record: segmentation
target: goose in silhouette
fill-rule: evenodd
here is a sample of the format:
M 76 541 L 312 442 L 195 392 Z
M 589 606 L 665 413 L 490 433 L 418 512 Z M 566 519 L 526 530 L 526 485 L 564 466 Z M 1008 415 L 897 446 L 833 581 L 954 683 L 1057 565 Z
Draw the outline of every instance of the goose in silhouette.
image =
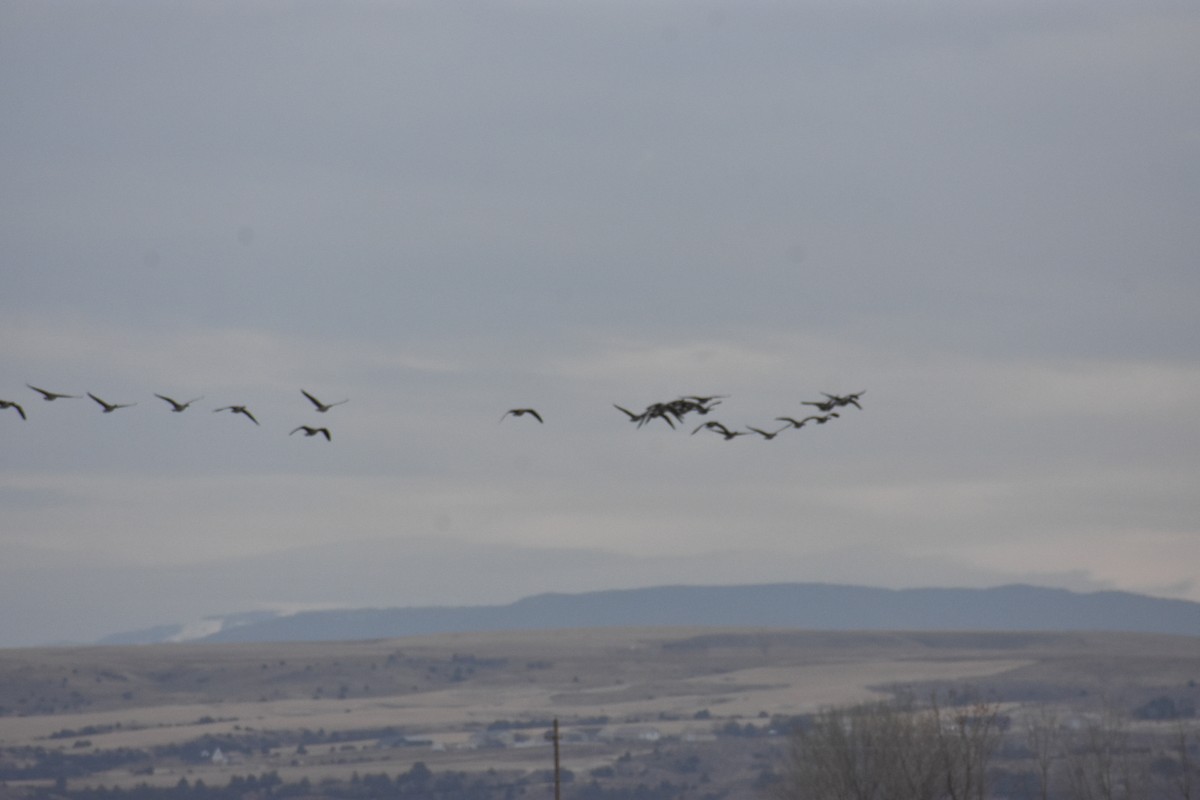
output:
M 836 406 L 840 407 L 848 405 L 853 405 L 861 410 L 862 406 L 858 403 L 858 399 L 865 393 L 865 390 L 853 393 L 842 396 L 834 395 L 822 392 L 825 397 Z M 823 411 L 829 409 L 822 409 Z
M 544 421 L 540 414 L 535 410 L 531 408 L 514 408 L 505 412 L 500 419 L 501 422 L 507 417 L 511 415 L 517 417 L 523 416 L 527 414 L 535 418 L 539 423 L 543 423 Z
M 812 421 L 822 425 L 831 419 L 839 416 L 838 412 L 832 412 L 826 415 L 811 415 L 799 420 L 785 416 L 774 418 L 778 421 L 788 422 L 791 427 L 798 429 L 802 428 L 807 422 Z
M 227 410 L 234 414 L 242 414 L 258 425 L 260 424 L 245 405 L 231 405 L 224 407 L 214 409 L 214 413 Z
M 650 404 L 640 415 L 631 415 L 631 418 L 636 419 L 639 428 L 653 419 L 660 418 L 674 430 L 676 421 L 682 422 L 685 415 L 691 411 L 703 409 L 701 405 L 685 398 L 681 398 L 665 403 L 658 402 Z M 704 409 L 700 413 L 706 413 L 708 409 Z M 629 412 L 622 409 L 627 415 Z
M 668 424 L 673 430 L 676 426 L 670 415 L 674 413 L 677 419 L 681 416 L 678 411 L 672 411 L 669 404 L 657 403 L 653 403 L 644 411 L 638 424 L 639 428 L 654 418 L 660 418 Z
M 701 405 L 717 405 L 721 399 L 729 397 L 726 395 L 700 396 L 691 395 L 693 396 L 685 396 L 680 399 L 689 400 Z
M 319 434 L 324 436 L 327 441 L 331 441 L 331 435 L 328 429 L 323 427 L 320 428 L 302 425 L 290 431 L 289 436 L 297 432 L 303 431 L 306 437 L 312 437 Z
M 315 406 L 317 411 L 321 413 L 325 413 L 334 407 L 348 402 L 348 399 L 328 404 L 323 403 L 311 394 L 302 389 L 301 391 L 304 396 Z
M 614 406 L 640 427 L 657 418 L 661 419 L 674 429 L 676 422 L 682 422 L 686 414 L 694 411 L 700 414 L 707 414 L 713 406 L 719 404 L 715 397 L 699 397 L 689 396 L 679 398 L 665 403 L 661 402 L 651 403 L 641 414 L 636 414 L 625 408 L 616 404 Z M 707 401 L 711 405 L 706 406 L 700 401 Z
M 728 397 L 724 395 L 704 396 L 693 396 L 681 397 L 676 403 L 683 404 L 684 414 L 688 411 L 695 411 L 702 415 L 709 413 L 714 407 L 721 404 L 721 399 Z
M 167 402 L 172 406 L 172 411 L 177 413 L 184 411 L 192 404 L 203 398 L 202 396 L 193 399 L 183 403 L 181 403 L 169 397 L 159 394 L 155 394 L 154 396 Z
M 751 426 L 747 426 L 747 429 L 762 436 L 766 440 L 771 440 L 784 430 L 786 430 L 791 426 L 785 426 L 777 430 L 770 432 Z
M 692 435 L 702 430 L 710 430 L 720 435 L 727 441 L 740 436 L 750 435 L 748 431 L 732 431 L 718 421 L 712 421 L 703 423 L 693 430 Z
M 86 394 L 103 408 L 103 413 L 110 413 L 118 409 L 136 405 L 138 403 L 118 404 L 109 403 L 91 393 Z
M 834 400 L 830 399 L 830 400 L 818 402 L 816 401 L 803 401 L 802 404 L 807 405 L 812 405 L 822 412 L 829 412 L 839 404 Z
M 48 391 L 26 383 L 27 387 L 43 395 L 43 399 L 46 401 L 52 401 L 61 398 L 68 398 L 77 399 L 82 396 L 72 395 Z
M 11 408 L 15 408 L 23 420 L 27 419 L 25 412 L 21 405 L 13 401 L 0 400 L 0 410 Z
M 683 416 L 690 412 L 694 411 L 702 415 L 709 413 L 713 407 L 720 404 L 720 400 L 712 398 L 704 398 L 698 399 L 690 397 L 681 397 L 664 406 L 678 421 L 682 421 Z M 709 401 L 708 405 L 703 404 L 705 399 Z

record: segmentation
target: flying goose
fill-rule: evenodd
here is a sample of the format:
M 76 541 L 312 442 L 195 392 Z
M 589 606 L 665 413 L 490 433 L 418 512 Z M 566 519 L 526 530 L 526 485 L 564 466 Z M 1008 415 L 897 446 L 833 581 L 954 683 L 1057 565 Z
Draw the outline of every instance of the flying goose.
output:
M 853 405 L 861 410 L 862 406 L 858 403 L 858 399 L 865 393 L 865 390 L 853 393 L 842 396 L 834 395 L 822 392 L 822 394 L 838 407 L 849 405 Z
M 720 399 L 724 399 L 728 397 L 727 395 L 699 396 L 692 395 L 683 397 L 680 399 L 689 400 L 701 405 L 715 405 L 719 404 Z
M 510 415 L 518 417 L 528 414 L 534 417 L 540 423 L 544 422 L 540 414 L 535 410 L 531 408 L 514 408 L 505 412 L 500 419 L 501 422 L 508 416 Z
M 822 412 L 829 412 L 839 404 L 833 399 L 828 399 L 830 400 L 820 402 L 810 401 L 802 401 L 802 404 L 807 405 L 812 405 Z
M 302 430 L 306 437 L 311 437 L 319 434 L 324 435 L 327 441 L 331 441 L 331 435 L 329 429 L 324 427 L 318 428 L 305 425 L 301 425 L 291 431 L 288 435 L 291 435 Z
M 635 422 L 639 428 L 656 418 L 663 419 L 671 428 L 675 428 L 676 421 L 682 422 L 685 415 L 693 410 L 703 414 L 707 413 L 711 407 L 706 407 L 701 403 L 697 402 L 695 398 L 683 397 L 666 403 L 651 403 L 641 414 L 636 414 L 617 404 L 612 405 L 629 417 L 630 421 Z M 708 401 L 713 398 L 700 398 Z
M 643 412 L 642 417 L 638 424 L 639 427 L 645 424 L 650 420 L 654 418 L 662 418 L 673 430 L 675 427 L 675 422 L 670 418 L 673 413 L 677 419 L 682 417 L 678 410 L 673 410 L 669 404 L 657 403 L 653 403 Z
M 751 435 L 746 431 L 731 431 L 721 423 L 717 421 L 712 421 L 703 423 L 693 430 L 692 435 L 703 429 L 711 430 L 721 435 L 727 441 L 731 440 L 739 436 Z
M 234 414 L 242 414 L 247 417 L 257 425 L 259 425 L 259 423 L 245 405 L 231 405 L 224 407 L 214 409 L 214 413 L 227 410 Z
M 27 419 L 26 415 L 21 405 L 13 401 L 0 400 L 0 410 L 11 408 L 15 408 L 23 420 Z
M 302 389 L 301 392 L 315 406 L 317 411 L 321 413 L 325 413 L 334 407 L 348 402 L 348 399 L 328 404 L 323 403 L 311 394 Z
M 192 404 L 203 398 L 202 396 L 193 399 L 183 403 L 181 403 L 169 397 L 159 394 L 155 394 L 154 396 L 167 402 L 172 406 L 172 412 L 183 412 Z
M 103 407 L 103 413 L 110 413 L 118 409 L 136 405 L 138 403 L 118 404 L 109 403 L 89 392 L 87 396 Z
M 773 439 L 784 430 L 788 429 L 791 426 L 785 426 L 777 430 L 770 432 L 751 426 L 746 426 L 748 430 L 758 434 L 768 441 Z
M 709 413 L 713 407 L 720 404 L 720 400 L 713 400 L 707 407 L 704 403 L 688 397 L 681 397 L 667 404 L 663 404 L 666 411 L 673 415 L 678 421 L 682 421 L 683 416 L 690 412 L 694 411 L 702 415 Z
M 825 424 L 829 419 L 836 418 L 840 416 L 837 412 L 832 412 L 826 415 L 811 415 L 799 420 L 785 416 L 774 418 L 778 421 L 788 422 L 790 426 L 797 429 L 802 428 L 808 421 L 814 421 L 818 424 Z
M 27 387 L 43 395 L 43 399 L 47 401 L 52 401 L 61 398 L 79 398 L 82 396 L 58 393 L 45 390 L 26 383 Z

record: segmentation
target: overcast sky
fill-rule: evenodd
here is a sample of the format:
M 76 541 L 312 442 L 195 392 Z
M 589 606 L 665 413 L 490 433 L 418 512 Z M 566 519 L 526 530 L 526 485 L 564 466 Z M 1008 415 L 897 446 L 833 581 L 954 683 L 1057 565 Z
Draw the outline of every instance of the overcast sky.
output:
M 25 410 L 0 409 L 0 582 L 43 590 L 8 597 L 0 645 L 82 639 L 141 625 L 267 605 L 503 602 L 539 591 L 660 583 L 824 580 L 889 586 L 1030 583 L 1200 599 L 1200 7 L 1189 0 L 670 2 L 3 2 L 0 6 L 0 394 Z M 807 413 L 802 401 L 865 389 L 861 405 L 824 426 L 731 440 L 657 423 L 637 429 L 620 412 L 687 394 L 729 395 L 710 415 L 734 429 Z M 421 577 L 333 591 L 354 569 L 404 571 L 406 554 L 438 550 Z M 136 405 L 107 415 L 87 397 L 45 402 L 25 384 Z M 323 593 L 296 561 L 303 552 L 336 566 Z M 489 582 L 477 553 L 530 555 Z M 271 581 L 228 578 L 240 558 L 271 572 Z M 299 424 L 328 425 L 334 441 L 288 434 Z M 318 415 L 299 390 L 345 404 Z M 201 401 L 177 415 L 153 393 Z M 575 575 L 558 569 L 573 552 L 593 566 Z M 245 403 L 262 424 L 213 408 Z M 545 424 L 501 414 L 535 406 Z M 178 593 L 164 574 L 194 577 Z

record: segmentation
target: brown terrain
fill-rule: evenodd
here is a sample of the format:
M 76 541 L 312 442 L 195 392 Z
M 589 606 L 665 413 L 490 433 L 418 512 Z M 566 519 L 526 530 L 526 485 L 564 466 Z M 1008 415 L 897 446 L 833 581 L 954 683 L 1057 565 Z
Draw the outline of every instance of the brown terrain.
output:
M 176 785 L 181 778 L 224 786 L 232 776 L 275 771 L 283 781 L 349 779 L 356 774 L 404 772 L 420 761 L 433 770 L 528 772 L 552 768 L 552 748 L 544 733 L 559 719 L 562 766 L 580 776 L 636 759 L 703 764 L 706 780 L 743 787 L 772 766 L 787 739 L 776 731 L 790 718 L 830 706 L 888 697 L 901 689 L 919 696 L 947 687 L 976 692 L 1011 711 L 1051 704 L 1066 714 L 1089 714 L 1109 707 L 1127 711 L 1162 696 L 1200 706 L 1200 639 L 1160 635 L 1084 633 L 980 633 L 808 632 L 783 630 L 644 628 L 442 635 L 341 643 L 197 644 L 0 650 L 0 756 L 10 767 L 33 749 L 60 750 L 65 757 L 133 752 L 117 765 L 69 777 L 68 786 Z M 41 777 L 6 781 L 9 789 L 53 783 Z

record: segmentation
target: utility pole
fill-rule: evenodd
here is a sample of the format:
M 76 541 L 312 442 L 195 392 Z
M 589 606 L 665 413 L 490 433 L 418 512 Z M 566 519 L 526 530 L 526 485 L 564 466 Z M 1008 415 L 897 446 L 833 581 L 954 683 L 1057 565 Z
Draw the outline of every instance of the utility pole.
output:
M 559 724 L 556 716 L 553 720 L 553 740 L 554 762 L 554 796 L 555 800 L 561 800 L 560 768 L 559 747 Z

